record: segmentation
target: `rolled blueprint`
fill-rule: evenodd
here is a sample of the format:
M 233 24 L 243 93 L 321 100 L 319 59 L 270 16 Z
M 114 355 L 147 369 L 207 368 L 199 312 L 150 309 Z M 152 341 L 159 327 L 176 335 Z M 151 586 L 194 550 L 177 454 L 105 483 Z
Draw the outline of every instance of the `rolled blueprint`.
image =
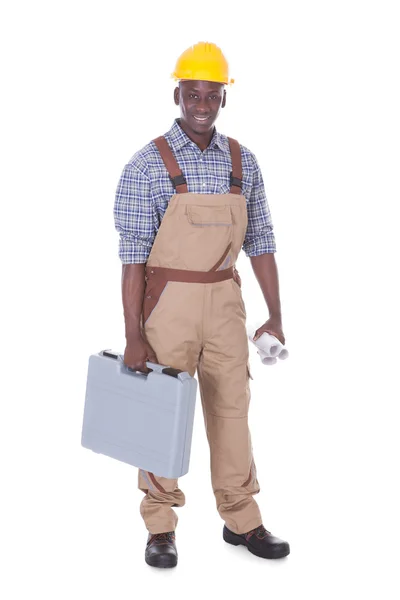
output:
M 287 358 L 288 358 L 289 354 L 287 349 L 283 347 L 278 356 L 279 359 L 284 360 Z
M 255 343 L 258 348 L 265 354 L 272 357 L 277 357 L 283 349 L 283 345 L 281 343 L 276 337 L 264 332 L 258 339 Z
M 258 350 L 258 355 L 260 356 L 261 360 L 264 365 L 272 365 L 276 363 L 277 362 L 277 358 L 269 356 L 265 354 L 260 350 L 259 352 Z
M 287 359 L 289 355 L 288 351 L 274 335 L 264 332 L 255 342 L 253 338 L 258 327 L 253 324 L 247 325 L 247 331 L 248 337 L 256 347 L 261 360 L 262 360 L 263 364 L 270 365 L 277 363 L 277 358 L 283 360 Z

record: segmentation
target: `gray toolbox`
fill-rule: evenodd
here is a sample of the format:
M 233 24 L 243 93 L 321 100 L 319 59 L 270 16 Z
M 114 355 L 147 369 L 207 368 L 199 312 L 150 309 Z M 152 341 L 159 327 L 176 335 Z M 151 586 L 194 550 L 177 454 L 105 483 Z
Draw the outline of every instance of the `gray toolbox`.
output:
M 147 367 L 153 371 L 146 373 L 132 370 L 124 364 L 122 355 L 110 350 L 105 350 L 90 356 L 89 360 L 81 442 L 84 447 L 116 459 L 157 475 L 168 478 L 177 478 L 188 473 L 197 387 L 197 380 L 187 372 L 146 361 Z

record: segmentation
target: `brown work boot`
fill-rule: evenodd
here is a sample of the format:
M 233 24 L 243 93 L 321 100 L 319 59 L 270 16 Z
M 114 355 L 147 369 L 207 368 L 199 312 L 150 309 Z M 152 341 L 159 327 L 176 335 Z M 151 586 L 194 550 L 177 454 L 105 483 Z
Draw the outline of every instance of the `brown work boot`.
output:
M 167 568 L 176 566 L 178 557 L 175 542 L 175 531 L 155 534 L 149 534 L 145 554 L 145 560 L 147 564 L 154 567 Z
M 223 537 L 226 542 L 236 546 L 239 545 L 245 545 L 249 551 L 255 555 L 260 557 L 273 559 L 285 557 L 290 553 L 290 548 L 288 542 L 282 540 L 274 536 L 261 525 L 260 526 L 244 534 L 235 534 L 225 526 L 223 530 Z

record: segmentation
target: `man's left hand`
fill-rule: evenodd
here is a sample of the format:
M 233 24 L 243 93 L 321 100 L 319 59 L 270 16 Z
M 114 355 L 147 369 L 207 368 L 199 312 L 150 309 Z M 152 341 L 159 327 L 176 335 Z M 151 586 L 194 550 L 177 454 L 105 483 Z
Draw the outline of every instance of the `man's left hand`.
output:
M 285 342 L 285 339 L 282 328 L 282 323 L 280 318 L 274 317 L 270 317 L 261 327 L 256 330 L 255 335 L 253 339 L 255 341 L 265 332 L 270 333 L 268 334 L 275 336 L 284 346 Z

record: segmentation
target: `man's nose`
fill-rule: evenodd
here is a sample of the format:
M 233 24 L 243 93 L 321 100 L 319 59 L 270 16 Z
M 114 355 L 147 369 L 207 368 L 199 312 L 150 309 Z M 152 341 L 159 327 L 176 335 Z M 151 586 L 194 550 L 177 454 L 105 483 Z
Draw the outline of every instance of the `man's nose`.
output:
M 198 104 L 197 106 L 197 110 L 200 112 L 208 113 L 209 112 L 209 108 L 208 99 L 200 99 Z

